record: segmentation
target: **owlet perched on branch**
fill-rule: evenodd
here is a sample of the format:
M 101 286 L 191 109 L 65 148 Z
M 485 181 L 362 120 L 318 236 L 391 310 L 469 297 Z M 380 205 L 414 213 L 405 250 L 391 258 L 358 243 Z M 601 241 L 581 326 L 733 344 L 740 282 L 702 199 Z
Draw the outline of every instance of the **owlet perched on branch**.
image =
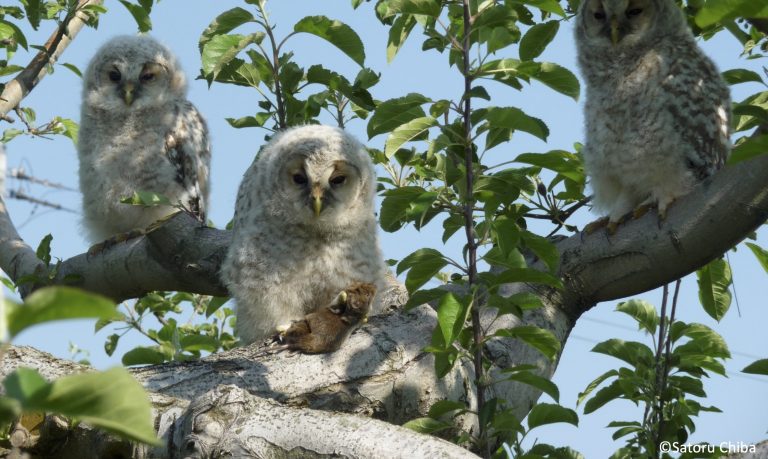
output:
M 663 219 L 670 204 L 723 166 L 730 151 L 730 101 L 729 90 L 712 61 L 699 49 L 681 11 L 673 0 L 583 0 L 578 13 L 575 35 L 579 62 L 586 84 L 586 140 L 583 152 L 586 168 L 594 193 L 594 207 L 607 215 L 613 228 L 625 214 L 639 207 L 658 206 L 659 217 Z
M 330 304 L 338 293 L 355 282 L 371 283 L 383 290 L 385 267 L 378 243 L 374 204 L 376 178 L 371 159 L 362 145 L 341 129 L 327 126 L 309 125 L 289 129 L 275 135 L 263 149 L 245 174 L 237 198 L 232 241 L 222 267 L 222 279 L 237 302 L 237 331 L 244 345 L 272 335 L 280 327 L 301 319 L 319 304 Z M 382 306 L 374 302 L 373 313 L 381 312 Z
M 204 222 L 208 203 L 208 181 L 210 162 L 210 147 L 206 124 L 199 112 L 186 98 L 185 76 L 172 52 L 149 36 L 118 36 L 105 43 L 92 59 L 85 73 L 78 150 L 80 162 L 80 187 L 83 194 L 84 223 L 90 234 L 91 243 L 101 241 L 115 234 L 144 228 L 175 211 L 173 207 L 166 205 L 145 208 L 121 203 L 121 198 L 133 195 L 137 191 L 153 192 L 168 197 L 172 205 L 180 205 L 194 213 Z

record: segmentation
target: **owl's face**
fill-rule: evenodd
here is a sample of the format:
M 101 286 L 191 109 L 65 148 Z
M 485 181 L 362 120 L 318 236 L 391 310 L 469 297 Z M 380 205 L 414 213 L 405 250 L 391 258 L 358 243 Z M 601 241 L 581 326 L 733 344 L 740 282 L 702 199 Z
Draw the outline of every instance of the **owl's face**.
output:
M 92 60 L 87 70 L 84 93 L 85 102 L 90 106 L 115 112 L 126 112 L 162 106 L 172 99 L 182 98 L 186 90 L 184 76 L 171 52 L 149 36 L 122 36 L 111 40 L 101 47 Z
M 358 222 L 366 221 L 373 217 L 374 174 L 372 164 L 363 147 L 357 141 L 340 129 L 326 126 L 303 126 L 285 131 L 274 138 L 260 154 L 258 160 L 260 173 L 272 184 L 267 192 L 269 196 L 265 204 L 274 220 L 281 224 L 298 225 L 330 230 L 353 226 Z
M 589 45 L 615 48 L 625 46 L 630 46 L 653 34 L 654 20 L 659 14 L 659 9 L 657 1 L 651 0 L 584 0 L 580 9 L 580 25 Z

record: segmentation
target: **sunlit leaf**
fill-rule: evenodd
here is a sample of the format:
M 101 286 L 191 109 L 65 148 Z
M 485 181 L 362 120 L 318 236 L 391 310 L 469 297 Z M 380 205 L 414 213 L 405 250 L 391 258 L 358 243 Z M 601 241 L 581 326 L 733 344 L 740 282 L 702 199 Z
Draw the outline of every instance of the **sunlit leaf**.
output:
M 625 313 L 637 321 L 640 329 L 643 329 L 652 335 L 656 333 L 656 330 L 659 323 L 659 317 L 655 307 L 646 301 L 642 300 L 633 299 L 626 302 L 619 303 L 616 309 L 617 311 Z
M 732 280 L 730 267 L 726 260 L 720 258 L 713 261 L 698 270 L 697 274 L 699 290 L 699 299 L 705 311 L 715 320 L 720 321 L 729 309 L 731 302 L 731 295 L 729 289 Z
M 521 39 L 519 49 L 520 58 L 523 60 L 532 60 L 540 55 L 554 38 L 559 30 L 559 21 L 549 21 L 542 23 L 533 25 Z
M 405 143 L 411 141 L 425 139 L 429 129 L 438 124 L 437 120 L 431 117 L 420 117 L 407 122 L 399 126 L 392 131 L 386 140 L 384 153 L 388 158 L 392 157 L 397 150 Z
M 528 415 L 527 420 L 530 429 L 543 425 L 565 422 L 578 427 L 578 415 L 572 410 L 555 404 L 537 403 L 531 410 Z
M 48 384 L 36 371 L 22 368 L 9 375 L 4 382 L 7 394 L 20 402 L 23 409 L 58 413 L 110 431 L 123 437 L 151 444 L 159 444 L 153 426 L 150 401 L 143 389 L 124 368 L 115 368 L 102 372 L 91 372 L 65 376 Z
M 71 287 L 61 286 L 41 288 L 27 297 L 23 305 L 12 305 L 7 312 L 7 319 L 10 336 L 13 337 L 25 329 L 38 324 L 59 320 L 70 319 L 93 318 L 97 319 L 118 317 L 115 302 L 99 295 Z
M 435 276 L 448 263 L 441 253 L 435 249 L 427 248 L 423 248 L 412 253 L 399 262 L 397 269 L 397 275 L 408 270 L 405 282 L 405 286 L 409 292 L 413 292 L 419 288 Z
M 747 373 L 753 374 L 768 375 L 768 359 L 760 359 L 750 364 L 743 369 L 742 372 Z
M 350 58 L 361 66 L 364 66 L 365 54 L 363 44 L 356 32 L 349 26 L 337 20 L 333 20 L 323 16 L 310 16 L 302 18 L 294 27 L 294 31 L 307 33 L 315 35 L 328 41 L 350 57 Z

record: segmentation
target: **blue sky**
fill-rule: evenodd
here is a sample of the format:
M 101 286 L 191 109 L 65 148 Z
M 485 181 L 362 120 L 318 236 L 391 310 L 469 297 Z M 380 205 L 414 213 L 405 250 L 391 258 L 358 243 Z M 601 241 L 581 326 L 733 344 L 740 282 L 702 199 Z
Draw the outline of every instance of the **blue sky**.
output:
M 727 364 L 729 378 L 714 376 L 704 384 L 709 397 L 704 403 L 722 408 L 723 414 L 702 414 L 692 441 L 727 442 L 756 442 L 768 436 L 768 398 L 761 396 L 768 388 L 768 379 L 742 374 L 738 371 L 754 360 L 767 357 L 768 337 L 764 332 L 768 317 L 764 299 L 768 291 L 766 274 L 744 246 L 731 256 L 741 313 L 734 307 L 719 324 L 704 314 L 698 303 L 695 276 L 684 279 L 678 315 L 681 320 L 707 324 L 725 337 L 734 356 Z M 243 173 L 264 141 L 265 130 L 231 128 L 223 118 L 251 115 L 257 111 L 258 93 L 244 88 L 215 85 L 209 89 L 204 81 L 195 80 L 200 64 L 197 43 L 200 34 L 217 14 L 235 6 L 248 7 L 240 0 L 163 0 L 154 8 L 152 34 L 177 53 L 189 79 L 189 96 L 208 120 L 213 146 L 211 220 L 222 228 L 232 216 L 237 186 Z M 390 65 L 385 60 L 387 29 L 374 19 L 371 3 L 353 11 L 348 0 L 314 1 L 310 0 L 272 1 L 268 3 L 278 37 L 288 34 L 300 17 L 321 14 L 346 22 L 361 35 L 366 48 L 366 65 L 382 74 L 381 83 L 372 89 L 373 96 L 381 101 L 413 91 L 435 98 L 456 98 L 463 88 L 455 70 L 448 68 L 446 56 L 421 52 L 421 38 L 417 32 Z M 615 301 L 598 305 L 580 319 L 565 348 L 554 380 L 560 387 L 562 405 L 574 408 L 577 395 L 594 377 L 618 365 L 614 359 L 588 351 L 598 342 L 611 338 L 649 342 L 623 314 L 613 312 Z M 488 83 L 493 105 L 519 107 L 547 122 L 552 134 L 546 143 L 526 134 L 516 134 L 509 144 L 496 148 L 486 161 L 491 164 L 508 160 L 520 153 L 572 148 L 583 136 L 581 104 L 536 83 L 519 93 L 508 87 Z M 580 416 L 580 427 L 556 426 L 534 430 L 531 439 L 573 447 L 589 457 L 603 457 L 620 445 L 611 443 L 611 430 L 604 427 L 612 420 L 637 420 L 643 413 L 630 403 L 614 402 L 596 413 Z M 22 334 L 15 343 L 30 345 L 67 358 L 69 341 L 90 351 L 90 360 L 100 369 L 119 363 L 119 356 L 136 344 L 149 344 L 136 335 L 122 340 L 115 357 L 108 358 L 102 349 L 108 330 L 94 335 L 91 321 L 73 321 L 38 327 Z M 87 250 L 77 214 L 34 207 L 24 202 L 9 200 L 9 210 L 23 237 L 34 247 L 47 233 L 53 233 L 53 255 L 63 259 Z M 8 168 L 22 167 L 35 176 L 77 188 L 77 158 L 74 146 L 66 137 L 52 140 L 17 138 L 8 145 Z M 57 66 L 54 74 L 48 76 L 22 104 L 36 109 L 38 120 L 44 122 L 56 114 L 78 120 L 81 80 L 69 70 Z M 118 2 L 109 0 L 98 30 L 84 29 L 59 60 L 84 68 L 96 48 L 113 35 L 136 33 L 135 22 Z M 456 238 L 444 248 L 440 241 L 442 226 L 435 221 L 418 233 L 410 228 L 394 234 L 381 233 L 384 257 L 400 259 L 419 247 L 430 246 L 458 255 L 462 246 Z M 353 78 L 359 67 L 346 56 L 322 40 L 307 34 L 293 37 L 286 46 L 295 52 L 295 59 L 302 65 L 322 64 Z M 760 71 L 760 62 L 739 59 L 740 44 L 728 35 L 702 45 L 722 70 L 739 67 Z M 542 57 L 577 72 L 571 24 L 563 22 L 559 35 Z M 7 184 L 78 211 L 80 193 L 32 187 L 12 180 Z M 349 124 L 350 131 L 371 146 L 382 148 L 384 135 L 368 141 L 363 121 Z M 756 86 L 743 85 L 734 89 L 735 101 L 757 90 Z M 30 42 L 43 43 L 50 31 L 46 25 L 40 32 L 30 34 Z M 585 210 L 575 216 L 574 222 L 581 225 L 596 218 Z M 658 305 L 662 299 L 660 290 L 638 296 Z M 514 49 L 509 51 L 499 57 L 517 57 Z

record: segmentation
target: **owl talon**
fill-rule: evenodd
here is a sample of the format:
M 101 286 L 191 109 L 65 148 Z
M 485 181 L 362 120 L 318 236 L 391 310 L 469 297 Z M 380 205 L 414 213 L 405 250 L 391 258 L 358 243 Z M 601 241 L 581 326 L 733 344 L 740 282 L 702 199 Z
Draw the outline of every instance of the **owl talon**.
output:
M 87 252 L 87 257 L 98 256 L 112 247 L 132 239 L 137 238 L 146 234 L 144 230 L 136 229 L 126 232 L 117 234 L 102 242 L 92 245 Z
M 583 228 L 582 234 L 586 234 L 588 235 L 592 234 L 598 230 L 598 229 L 606 227 L 609 223 L 608 217 L 603 217 L 588 224 Z
M 631 214 L 631 218 L 636 220 L 640 218 L 646 214 L 653 206 L 652 204 L 643 204 L 634 209 Z
M 609 236 L 611 236 L 615 234 L 617 230 L 619 223 L 620 222 L 616 222 L 610 221 L 606 226 L 606 231 Z

